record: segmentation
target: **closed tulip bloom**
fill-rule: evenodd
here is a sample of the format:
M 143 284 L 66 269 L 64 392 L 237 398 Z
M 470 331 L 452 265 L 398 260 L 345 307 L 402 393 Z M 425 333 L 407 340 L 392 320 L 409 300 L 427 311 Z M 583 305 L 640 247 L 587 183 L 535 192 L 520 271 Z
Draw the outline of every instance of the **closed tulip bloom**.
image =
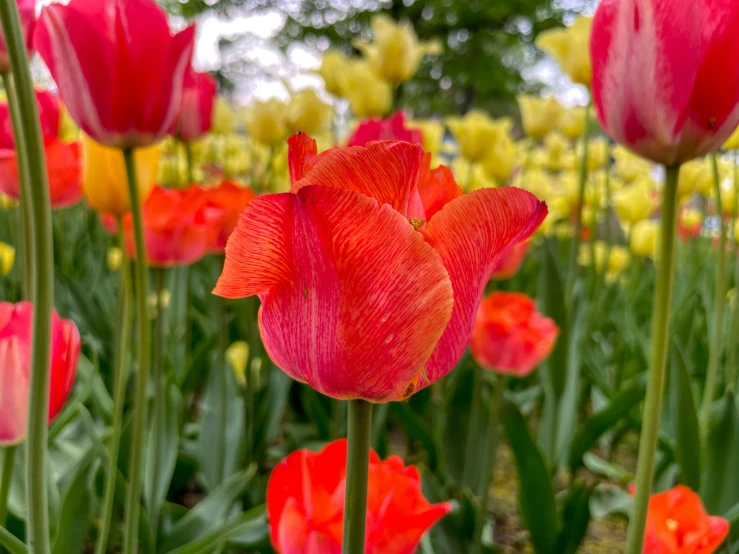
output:
M 611 245 L 610 252 L 608 246 L 602 241 L 595 241 L 593 248 L 589 245 L 582 245 L 578 257 L 578 263 L 584 266 L 588 266 L 594 263 L 594 267 L 599 272 L 605 270 L 606 278 L 610 280 L 614 279 L 617 275 L 623 271 L 628 264 L 630 259 L 630 255 L 628 250 L 622 246 L 618 245 Z M 595 260 L 593 261 L 591 249 L 595 254 Z
M 249 355 L 249 346 L 247 342 L 243 341 L 236 341 L 227 348 L 225 353 L 225 357 L 232 371 L 237 382 L 242 385 L 245 385 L 246 381 L 246 372 Z
M 33 37 L 36 24 L 36 0 L 16 0 L 16 2 L 20 18 L 21 32 L 24 42 L 29 53 L 33 50 Z M 10 61 L 6 42 L 2 31 L 0 31 L 0 72 L 4 73 L 10 71 Z
M 485 112 L 478 110 L 470 110 L 462 117 L 453 117 L 447 118 L 446 123 L 459 146 L 460 153 L 468 162 L 477 163 L 487 156 L 492 148 L 492 144 L 496 142 L 501 135 L 509 133 L 512 126 L 511 120 L 505 119 L 496 121 L 490 118 Z
M 237 126 L 237 121 L 236 112 L 229 102 L 224 97 L 216 97 L 212 119 L 211 133 L 218 135 L 223 136 L 234 134 Z
M 396 85 L 405 82 L 415 75 L 422 59 L 426 55 L 437 55 L 442 53 L 441 43 L 435 42 L 420 43 L 411 24 L 399 24 L 392 19 L 384 15 L 376 15 L 372 19 L 370 24 L 375 40 L 371 43 L 358 42 L 354 44 L 364 55 L 375 74 L 385 81 Z
M 296 94 L 291 100 L 287 108 L 286 121 L 289 133 L 296 133 L 301 131 L 308 134 L 316 134 L 324 132 L 330 128 L 333 115 L 333 109 L 319 98 L 314 90 L 310 89 L 306 89 Z
M 652 554 L 712 554 L 717 551 L 729 533 L 729 522 L 723 518 L 708 515 L 699 496 L 687 487 L 679 485 L 665 491 L 650 496 L 645 533 L 643 552 Z
M 213 117 L 215 99 L 217 92 L 217 84 L 214 78 L 207 73 L 201 73 L 190 69 L 185 76 L 181 105 L 178 118 L 176 135 L 181 141 L 190 142 L 202 137 L 211 129 Z
M 389 112 L 392 106 L 392 86 L 375 75 L 365 61 L 350 61 L 339 77 L 343 94 L 349 101 L 355 116 L 361 118 L 383 117 Z
M 22 442 L 26 437 L 28 408 L 32 338 L 32 323 L 33 305 L 29 302 L 12 303 L 0 302 L 0 446 L 12 445 Z M 55 310 L 52 313 L 52 322 L 49 412 L 48 421 L 51 422 L 61 410 L 72 388 L 76 372 L 81 347 L 79 333 L 74 323 L 70 320 L 61 319 Z
M 630 247 L 632 252 L 638 256 L 643 257 L 654 258 L 658 248 L 659 238 L 659 222 L 654 220 L 645 219 L 635 224 L 631 231 L 631 240 Z
M 478 308 L 470 341 L 470 347 L 473 358 L 483 367 L 500 373 L 513 375 L 517 377 L 525 377 L 544 359 L 550 354 L 557 340 L 559 330 L 554 321 L 537 312 L 535 302 L 523 293 L 495 292 L 482 300 Z
M 396 140 L 408 142 L 414 144 L 423 142 L 423 137 L 421 131 L 416 128 L 406 126 L 405 114 L 401 111 L 397 111 L 392 117 L 385 119 L 371 119 L 360 121 L 354 132 L 349 138 L 347 144 L 349 146 L 366 146 L 370 141 L 387 140 Z
M 41 11 L 35 36 L 35 46 L 48 67 L 59 89 L 60 95 L 72 117 L 84 132 L 100 143 L 111 147 L 128 148 L 152 145 L 174 130 L 180 109 L 185 76 L 189 69 L 194 46 L 195 30 L 192 26 L 172 36 L 166 15 L 154 0 L 72 0 L 67 4 L 50 4 Z
M 187 189 L 168 189 L 158 186 L 151 191 L 142 208 L 146 249 L 149 265 L 160 267 L 167 267 L 192 264 L 212 250 L 220 230 L 218 224 L 222 216 L 221 210 L 214 206 L 207 200 L 200 187 L 192 186 Z M 123 221 L 129 257 L 136 258 L 131 214 L 127 214 Z
M 593 65 L 593 100 L 602 126 L 613 139 L 650 160 L 669 166 L 687 161 L 717 149 L 727 140 L 739 123 L 739 41 L 734 40 L 739 32 L 739 3 L 701 0 L 675 0 L 667 3 L 654 0 L 606 0 L 599 5 L 595 15 L 590 49 Z
M 643 178 L 627 186 L 613 194 L 613 205 L 620 221 L 633 225 L 651 216 L 657 207 L 657 200 L 655 196 L 656 186 L 654 182 L 649 178 Z
M 552 97 L 542 98 L 531 96 L 521 96 L 518 98 L 522 119 L 522 124 L 526 135 L 536 140 L 541 140 L 554 129 L 560 118 L 563 108 L 556 99 Z
M 217 221 L 217 235 L 210 251 L 222 253 L 229 237 L 234 231 L 241 213 L 245 208 L 257 195 L 251 188 L 238 185 L 230 181 L 225 180 L 215 187 L 205 188 L 202 192 L 206 200 L 220 212 Z
M 344 495 L 346 478 L 347 440 L 333 441 L 317 453 L 306 450 L 293 452 L 274 468 L 267 485 L 267 509 L 271 543 L 277 554 L 341 554 L 343 533 Z M 438 520 L 451 511 L 451 505 L 446 502 L 431 505 L 422 494 L 420 474 L 415 466 L 406 466 L 398 456 L 392 456 L 383 462 L 372 449 L 369 456 L 368 489 L 365 554 L 414 554 L 422 537 Z
M 480 161 L 480 165 L 487 176 L 494 180 L 497 185 L 504 185 L 509 181 L 513 173 L 516 159 L 516 149 L 515 144 L 507 133 L 500 133 L 486 156 Z
M 588 48 L 593 21 L 592 17 L 582 17 L 576 19 L 570 27 L 554 29 L 542 32 L 536 37 L 536 46 L 554 58 L 562 70 L 576 83 L 590 86 L 592 73 L 591 64 Z
M 521 266 L 528 250 L 530 241 L 526 240 L 514 245 L 500 260 L 491 277 L 493 279 L 502 280 L 511 278 L 517 273 Z
M 249 134 L 262 144 L 269 146 L 275 146 L 281 143 L 285 139 L 288 134 L 286 119 L 286 105 L 282 102 L 276 99 L 271 99 L 264 102 L 257 101 L 248 109 L 246 120 L 246 127 Z
M 99 144 L 87 136 L 82 136 L 83 152 L 83 183 L 84 193 L 89 204 L 94 209 L 105 214 L 122 215 L 130 211 L 130 200 L 128 190 L 126 171 L 122 152 L 118 149 L 105 146 Z M 160 147 L 156 145 L 148 147 L 134 149 L 134 155 L 140 198 L 146 198 L 157 179 L 160 156 Z
M 0 276 L 7 276 L 12 270 L 14 265 L 15 257 L 15 248 L 12 246 L 4 242 L 0 242 Z
M 571 141 L 576 141 L 583 135 L 586 121 L 586 110 L 583 106 L 578 106 L 566 109 L 562 112 L 557 123 L 557 129 L 566 137 Z
M 420 130 L 422 138 L 422 144 L 425 151 L 435 155 L 441 152 L 445 131 L 445 126 L 440 120 L 427 119 L 425 120 L 413 120 L 408 122 L 411 128 Z
M 678 217 L 677 227 L 679 236 L 683 242 L 687 242 L 699 236 L 703 225 L 703 217 L 700 211 L 690 208 L 686 208 L 681 211 Z
M 329 51 L 323 55 L 320 67 L 316 72 L 324 79 L 325 87 L 327 92 L 336 96 L 341 97 L 345 95 L 342 85 L 342 80 L 341 75 L 345 70 L 349 62 L 345 56 L 339 52 L 335 51 Z
M 653 164 L 620 145 L 616 145 L 612 150 L 612 155 L 614 159 L 614 169 L 617 175 L 626 183 L 631 183 L 639 178 L 648 177 L 652 174 Z
M 315 141 L 302 134 L 290 138 L 289 164 L 292 192 L 258 197 L 246 207 L 227 245 L 225 266 L 214 293 L 231 299 L 259 295 L 262 302 L 259 319 L 262 338 L 272 360 L 289 375 L 334 398 L 384 402 L 406 398 L 419 388 L 443 378 L 460 359 L 468 342 L 477 303 L 501 256 L 512 246 L 529 237 L 546 215 L 546 206 L 529 193 L 515 188 L 481 190 L 463 196 L 448 168 L 442 167 L 419 179 L 429 161 L 421 146 L 402 142 L 373 141 L 366 146 L 327 150 L 317 155 Z

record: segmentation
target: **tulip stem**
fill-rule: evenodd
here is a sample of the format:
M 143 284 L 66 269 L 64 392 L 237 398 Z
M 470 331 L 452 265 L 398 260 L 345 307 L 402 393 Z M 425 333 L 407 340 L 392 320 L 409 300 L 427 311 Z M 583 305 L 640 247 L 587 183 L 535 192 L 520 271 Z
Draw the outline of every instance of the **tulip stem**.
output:
M 721 195 L 721 186 L 717 163 L 716 153 L 711 155 L 714 184 L 714 193 L 716 197 L 716 210 L 719 216 L 719 233 L 718 256 L 715 281 L 714 325 L 703 397 L 700 413 L 700 427 L 703 438 L 707 436 L 710 420 L 711 406 L 714 398 L 716 382 L 722 352 L 723 340 L 723 330 L 725 299 L 727 286 L 726 253 L 727 232 L 725 220 L 723 216 L 723 209 Z
M 739 347 L 739 297 L 735 297 L 728 345 L 727 374 L 727 390 L 733 391 L 736 385 L 737 373 L 737 350 Z M 737 233 L 737 223 L 739 219 L 739 165 L 738 163 L 739 153 L 734 151 L 733 168 L 734 206 L 734 246 L 733 250 L 735 271 L 734 274 L 735 280 L 734 287 L 735 291 L 739 290 L 739 244 L 739 236 Z
M 162 352 L 163 346 L 163 339 L 164 309 L 161 299 L 164 288 L 166 273 L 164 268 L 159 267 L 153 270 L 154 278 L 156 314 L 153 326 L 153 352 L 152 379 L 154 383 L 154 417 L 151 429 L 153 450 L 148 453 L 152 458 L 151 471 L 150 475 L 152 484 L 150 490 L 154 498 L 147 499 L 150 519 L 155 538 L 159 527 L 159 506 L 156 496 L 159 486 L 161 458 L 161 439 L 160 432 L 166 417 L 165 411 L 166 407 L 165 400 L 166 391 Z
M 258 311 L 257 298 L 254 297 L 247 300 L 248 320 L 248 352 L 246 368 L 245 367 L 243 396 L 244 404 L 244 431 L 245 435 L 244 452 L 245 459 L 244 467 L 248 467 L 254 459 L 254 440 L 253 436 L 254 432 L 254 377 L 252 369 L 257 349 L 259 345 Z
M 577 261 L 581 239 L 580 237 L 582 230 L 582 212 L 585 199 L 585 191 L 588 178 L 588 161 L 590 130 L 590 121 L 591 103 L 588 103 L 585 112 L 585 122 L 582 140 L 583 146 L 579 169 L 578 196 L 578 200 L 576 208 L 574 234 L 572 239 L 565 293 L 567 301 L 565 306 L 571 306 L 573 291 L 577 277 L 577 272 L 578 266 Z
M 25 39 L 22 35 L 17 2 L 13 0 L 1 0 L 0 5 L 0 19 L 10 58 L 23 138 L 24 148 L 18 152 L 26 157 L 29 188 L 27 199 L 32 229 L 32 245 L 31 297 L 34 302 L 28 412 L 28 428 L 26 455 L 26 479 L 27 537 L 30 554 L 48 554 L 50 550 L 47 474 L 49 393 L 51 360 L 51 320 L 53 305 L 54 266 L 53 261 L 52 221 L 45 158 L 35 94 L 28 64 Z
M 23 126 L 14 84 L 10 74 L 2 71 L 2 81 L 7 97 L 18 161 L 21 205 L 20 214 L 21 226 L 23 233 L 22 247 L 24 268 L 24 276 L 23 281 L 24 287 L 23 296 L 30 300 L 31 296 L 32 263 L 34 243 L 32 237 L 32 219 L 30 198 L 31 194 L 28 161 L 23 133 Z
M 649 500 L 652 488 L 654 464 L 662 409 L 668 347 L 668 336 L 671 300 L 674 277 L 674 253 L 677 204 L 677 188 L 680 165 L 666 167 L 660 230 L 660 250 L 658 272 L 655 293 L 649 368 L 646 398 L 643 413 L 636 478 L 636 491 L 628 530 L 625 554 L 641 554 Z
M 348 412 L 348 442 L 346 476 L 345 507 L 343 529 L 343 539 L 342 554 L 365 554 L 365 538 L 369 461 L 372 419 L 372 404 L 360 399 L 349 401 Z
M 102 508 L 100 529 L 95 550 L 95 554 L 105 554 L 110 531 L 118 470 L 118 459 L 123 418 L 123 413 L 127 376 L 127 367 L 130 321 L 131 277 L 122 218 L 118 216 L 118 242 L 123 254 L 121 269 L 121 288 L 119 294 L 117 341 L 115 347 L 115 358 L 113 392 L 114 402 L 113 413 L 112 434 L 110 440 L 108 462 L 105 478 L 103 503 Z
M 124 541 L 124 554 L 133 554 L 137 552 L 139 518 L 141 503 L 142 473 L 142 459 L 145 431 L 144 427 L 147 419 L 147 390 L 149 378 L 150 356 L 150 335 L 147 313 L 148 276 L 147 259 L 144 237 L 142 212 L 133 149 L 127 148 L 123 150 L 127 175 L 133 226 L 136 258 L 135 269 L 137 309 L 137 325 L 138 341 L 137 362 L 138 372 L 135 396 L 129 467 L 129 484 L 126 501 L 126 521 Z
M 16 445 L 10 445 L 3 448 L 2 463 L 2 472 L 0 476 L 0 527 L 5 525 L 8 512 L 8 501 L 14 466 L 14 457 L 16 449 Z
M 500 438 L 499 427 L 499 415 L 507 380 L 501 375 L 493 375 L 495 380 L 490 389 L 490 404 L 488 413 L 486 449 L 483 453 L 482 468 L 480 478 L 478 495 L 480 499 L 479 509 L 476 517 L 473 547 L 470 554 L 478 554 L 482 552 L 482 541 L 484 525 L 486 520 L 490 488 L 497 459 L 497 452 Z

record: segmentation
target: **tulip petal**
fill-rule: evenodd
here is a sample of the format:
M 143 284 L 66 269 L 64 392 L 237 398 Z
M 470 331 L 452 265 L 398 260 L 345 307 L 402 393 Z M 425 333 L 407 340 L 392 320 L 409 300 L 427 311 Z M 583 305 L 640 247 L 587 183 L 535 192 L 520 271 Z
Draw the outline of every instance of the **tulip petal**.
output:
M 424 208 L 426 221 L 429 220 L 449 202 L 458 197 L 463 196 L 463 192 L 456 182 L 452 171 L 444 165 L 441 165 L 436 168 L 430 170 L 419 179 L 418 190 Z
M 498 189 L 482 189 L 451 201 L 433 217 L 422 231 L 427 241 L 439 254 L 450 276 L 454 290 L 454 308 L 450 322 L 426 367 L 426 375 L 431 384 L 448 373 L 461 357 L 469 340 L 477 308 L 486 284 L 502 256 L 514 245 L 530 236 L 547 215 L 546 204 L 527 191 L 513 187 Z
M 356 191 L 375 199 L 381 204 L 388 204 L 402 214 L 407 215 L 410 197 L 416 188 L 424 151 L 420 145 L 403 142 L 380 141 L 370 143 L 365 147 L 354 147 L 326 150 L 310 161 L 310 165 L 304 165 L 304 176 L 298 181 L 293 183 L 292 191 L 295 192 L 305 186 L 320 185 Z M 296 150 L 294 161 L 291 166 L 299 167 L 298 156 L 300 152 Z M 311 156 L 310 151 L 306 151 L 302 156 Z
M 437 254 L 399 213 L 359 193 L 328 187 L 302 187 L 297 194 L 274 195 L 256 199 L 247 207 L 226 247 L 226 265 L 214 293 L 230 298 L 259 293 L 263 303 L 260 313 L 260 326 L 266 349 L 276 364 L 294 378 L 307 383 L 318 391 L 338 399 L 363 398 L 376 402 L 404 398 L 414 391 L 423 366 L 449 321 L 453 302 L 451 283 Z
M 15 444 L 23 441 L 26 435 L 28 404 L 28 391 L 30 374 L 27 370 L 29 361 L 23 362 L 22 357 L 25 349 L 16 337 L 0 338 L 0 390 L 2 395 L 0 405 L 0 447 Z
M 305 133 L 299 132 L 288 139 L 288 163 L 291 182 L 293 185 L 305 176 L 307 166 L 317 157 L 317 142 Z
M 657 2 L 645 0 L 604 0 L 596 12 L 591 39 L 591 55 L 593 66 L 593 99 L 600 120 L 610 136 L 620 143 L 631 145 L 637 152 L 662 163 L 672 164 L 677 154 L 672 146 L 685 121 L 689 101 L 700 63 L 700 31 L 695 22 L 700 19 L 699 2 Z

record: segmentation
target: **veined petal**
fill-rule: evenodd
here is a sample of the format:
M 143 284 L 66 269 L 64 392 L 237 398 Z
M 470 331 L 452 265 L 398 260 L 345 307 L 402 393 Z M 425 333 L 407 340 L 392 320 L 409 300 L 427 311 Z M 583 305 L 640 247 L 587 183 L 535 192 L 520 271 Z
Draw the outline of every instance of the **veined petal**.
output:
M 376 200 L 381 204 L 388 204 L 402 214 L 407 215 L 410 197 L 417 187 L 420 168 L 424 152 L 420 145 L 403 142 L 380 141 L 368 143 L 366 147 L 353 147 L 327 150 L 312 159 L 309 167 L 304 164 L 303 178 L 293 183 L 292 191 L 296 192 L 303 187 L 313 185 L 322 185 L 342 189 L 353 190 Z M 296 150 L 295 158 L 291 157 L 291 167 L 300 168 L 299 151 Z M 310 149 L 305 149 L 303 156 L 311 156 Z M 305 148 L 305 140 L 299 142 L 300 148 Z
M 357 192 L 311 185 L 300 189 L 296 195 L 288 194 L 259 197 L 246 208 L 226 248 L 226 264 L 215 294 L 231 297 L 261 294 L 260 326 L 265 346 L 273 361 L 289 375 L 330 396 L 343 399 L 362 398 L 376 402 L 405 398 L 416 388 L 422 369 L 450 320 L 453 302 L 452 284 L 439 256 L 397 211 Z
M 502 256 L 514 245 L 530 236 L 547 215 L 546 204 L 527 191 L 513 187 L 498 189 L 482 189 L 452 200 L 421 230 L 427 241 L 439 254 L 450 276 L 454 290 L 454 307 L 450 322 L 426 367 L 426 374 L 431 384 L 446 375 L 459 360 L 468 344 L 477 308 L 486 284 Z
M 429 220 L 450 201 L 458 197 L 463 196 L 463 192 L 456 182 L 452 171 L 444 165 L 441 165 L 436 168 L 428 170 L 419 180 L 418 187 L 418 191 L 423 204 L 425 215 L 425 220 Z
M 291 182 L 293 185 L 301 179 L 302 179 L 309 167 L 310 162 L 316 158 L 317 154 L 317 142 L 305 133 L 299 132 L 288 139 L 288 163 Z
M 24 360 L 26 350 L 17 337 L 10 336 L 0 339 L 0 447 L 20 443 L 25 439 L 27 427 L 28 399 L 28 394 L 30 374 L 28 370 L 28 359 Z

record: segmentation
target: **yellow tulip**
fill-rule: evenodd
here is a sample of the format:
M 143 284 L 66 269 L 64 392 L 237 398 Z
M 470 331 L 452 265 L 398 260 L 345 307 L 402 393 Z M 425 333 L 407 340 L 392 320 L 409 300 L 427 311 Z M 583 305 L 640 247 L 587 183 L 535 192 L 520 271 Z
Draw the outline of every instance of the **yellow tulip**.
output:
M 470 110 L 462 117 L 451 117 L 447 119 L 446 123 L 459 146 L 460 155 L 468 161 L 474 163 L 478 162 L 488 155 L 493 146 L 502 135 L 508 135 L 513 124 L 509 119 L 493 120 L 486 113 L 479 110 Z
M 341 76 L 346 69 L 349 62 L 345 56 L 337 51 L 330 51 L 322 56 L 320 68 L 316 71 L 324 80 L 326 91 L 336 96 L 341 97 L 345 96 L 342 86 L 342 80 Z
M 594 171 L 603 167 L 608 163 L 608 140 L 604 138 L 591 138 L 588 143 L 588 165 L 589 171 Z M 583 146 L 582 143 L 578 143 L 576 150 L 576 155 L 578 160 L 581 159 Z
M 468 192 L 479 189 L 486 188 L 496 188 L 498 185 L 494 180 L 490 179 L 480 165 L 476 164 L 472 164 L 461 158 L 457 158 L 452 164 L 452 171 L 459 186 Z
M 445 130 L 444 124 L 440 121 L 429 119 L 425 120 L 412 120 L 408 122 L 408 127 L 420 129 L 422 133 L 422 140 L 424 150 L 433 154 L 438 154 L 442 146 Z
M 66 142 L 72 142 L 78 140 L 80 131 L 65 106 L 60 101 L 60 113 L 59 136 L 60 139 Z
M 217 135 L 226 135 L 234 133 L 236 129 L 237 121 L 236 112 L 229 102 L 224 97 L 217 97 L 213 110 L 213 114 L 211 132 Z
M 615 192 L 612 199 L 614 208 L 620 221 L 633 225 L 651 216 L 657 206 L 657 202 L 654 192 L 656 189 L 656 184 L 649 178 L 643 178 Z
M 594 251 L 595 257 L 594 265 L 597 271 L 602 271 L 605 266 L 606 272 L 606 278 L 610 280 L 616 277 L 627 265 L 630 257 L 627 249 L 619 245 L 612 245 L 606 262 L 608 248 L 604 241 L 596 241 L 593 245 L 585 244 L 581 245 L 578 257 L 578 264 L 586 266 L 593 264 L 592 250 Z
M 115 271 L 119 270 L 122 264 L 123 258 L 123 251 L 118 247 L 114 246 L 108 248 L 106 252 L 106 265 L 111 271 Z
M 536 40 L 536 45 L 542 50 L 554 58 L 560 67 L 574 82 L 589 86 L 591 82 L 592 74 L 589 51 L 589 46 L 592 23 L 592 17 L 578 17 L 571 26 L 545 31 L 539 34 Z
M 510 178 L 513 170 L 516 157 L 516 148 L 514 143 L 508 134 L 500 134 L 488 153 L 480 162 L 482 168 L 486 175 L 500 185 L 505 184 Z
M 349 101 L 355 116 L 360 118 L 381 117 L 387 114 L 392 106 L 392 92 L 391 85 L 377 77 L 365 62 L 359 61 L 353 61 L 348 63 L 344 71 L 340 76 L 342 92 Z
M 545 167 L 551 171 L 572 170 L 575 166 L 575 156 L 568 141 L 560 133 L 554 132 L 547 135 L 544 141 L 544 149 L 541 151 L 543 155 L 541 162 L 541 166 Z
M 631 250 L 636 256 L 654 258 L 658 250 L 659 222 L 649 219 L 645 219 L 635 224 L 631 231 Z
M 686 198 L 690 195 L 699 190 L 707 190 L 707 194 L 711 194 L 713 180 L 712 173 L 710 166 L 706 159 L 698 159 L 689 161 L 681 166 L 678 183 L 678 196 L 681 200 Z
M 563 110 L 557 123 L 557 129 L 566 137 L 571 141 L 576 141 L 583 135 L 585 126 L 586 114 L 586 107 L 578 106 Z
M 554 128 L 558 121 L 563 110 L 563 108 L 556 99 L 551 97 L 545 98 L 541 98 L 533 96 L 520 96 L 518 100 L 521 112 L 523 128 L 527 136 L 537 140 L 541 140 Z
M 226 359 L 238 383 L 244 386 L 246 381 L 245 377 L 249 354 L 249 345 L 243 341 L 236 341 L 227 348 L 225 354 Z
M 4 211 L 8 211 L 12 210 L 16 208 L 18 204 L 18 202 L 0 191 L 0 208 Z
M 553 184 L 554 178 L 544 171 L 538 168 L 532 168 L 524 172 L 518 174 L 513 185 L 526 190 L 535 195 L 536 197 L 549 203 L 556 195 Z
M 626 183 L 630 183 L 639 178 L 644 178 L 650 176 L 652 172 L 652 166 L 650 162 L 633 153 L 629 150 L 617 144 L 612 150 L 612 154 L 615 161 L 614 168 L 616 174 Z
M 15 248 L 7 243 L 0 242 L 0 275 L 6 276 L 12 271 L 14 263 L 15 257 Z
M 692 208 L 687 208 L 682 210 L 681 210 L 678 216 L 679 220 L 680 228 L 685 229 L 693 229 L 697 226 L 702 226 L 703 220 L 703 215 L 699 210 Z
M 739 150 L 739 128 L 737 128 L 731 136 L 726 141 L 723 146 L 723 150 Z
M 84 134 L 82 138 L 83 152 L 83 187 L 86 198 L 91 207 L 101 212 L 116 215 L 122 215 L 130 210 L 130 202 L 123 154 L 120 149 L 101 145 Z M 134 156 L 140 197 L 143 201 L 157 180 L 160 157 L 160 145 L 155 145 L 150 147 L 135 149 Z
M 375 40 L 371 43 L 357 41 L 353 44 L 362 52 L 371 68 L 377 76 L 385 81 L 396 85 L 404 82 L 411 78 L 416 73 L 422 58 L 426 55 L 437 55 L 442 53 L 441 44 L 437 41 L 426 43 L 419 42 L 413 27 L 409 24 L 399 24 L 388 16 L 380 14 L 373 17 L 370 24 Z
M 265 101 L 255 101 L 247 112 L 245 124 L 249 134 L 262 144 L 269 146 L 275 146 L 281 143 L 286 139 L 288 132 L 285 116 L 286 114 L 286 107 L 284 103 L 276 99 L 272 99 Z
M 287 110 L 286 121 L 289 132 L 293 134 L 302 131 L 312 136 L 313 135 L 325 131 L 330 127 L 333 114 L 333 110 L 330 106 L 319 99 L 314 90 L 310 89 L 306 89 L 298 93 L 292 98 Z

